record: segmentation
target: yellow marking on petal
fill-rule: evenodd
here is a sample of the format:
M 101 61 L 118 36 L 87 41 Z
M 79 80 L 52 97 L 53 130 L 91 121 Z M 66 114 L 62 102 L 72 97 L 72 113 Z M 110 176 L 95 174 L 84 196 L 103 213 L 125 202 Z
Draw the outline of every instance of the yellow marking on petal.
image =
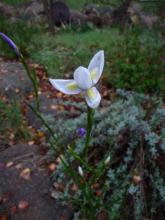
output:
M 92 88 L 91 88 L 87 90 L 87 94 L 90 99 L 94 99 L 95 98 L 95 94 Z
M 68 89 L 73 91 L 79 88 L 78 87 L 76 84 L 77 83 L 71 82 L 73 83 L 69 83 L 67 86 Z
M 97 68 L 94 68 L 91 72 L 91 79 L 94 80 L 96 78 L 97 74 Z

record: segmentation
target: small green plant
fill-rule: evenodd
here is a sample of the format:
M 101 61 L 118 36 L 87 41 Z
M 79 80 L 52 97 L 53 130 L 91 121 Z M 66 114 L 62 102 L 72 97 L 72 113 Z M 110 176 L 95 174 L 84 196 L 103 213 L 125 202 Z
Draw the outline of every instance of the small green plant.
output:
M 164 46 L 165 46 L 163 42 L 159 36 L 153 36 L 153 31 L 148 31 L 150 32 L 146 34 L 146 38 L 137 27 L 125 32 L 123 39 L 120 39 L 120 41 L 117 41 L 112 53 L 110 54 L 111 58 L 110 65 L 111 66 L 109 76 L 109 80 L 115 88 L 121 88 L 135 91 L 140 92 L 154 94 L 163 94 L 165 90 L 165 78 L 164 76 L 165 64 L 163 61 Z
M 0 132 L 6 135 L 6 138 L 8 138 L 9 134 L 12 132 L 14 136 L 13 139 L 15 140 L 19 140 L 20 138 L 27 139 L 31 136 L 30 135 L 28 131 L 27 126 L 24 119 L 23 115 L 22 115 L 19 103 L 17 101 L 13 101 L 9 103 L 7 103 L 4 101 L 0 101 Z M 5 131 L 7 132 L 4 132 Z
M 5 33 L 5 34 L 10 36 L 13 41 L 18 45 L 20 50 L 24 56 L 29 56 L 28 47 L 32 42 L 33 36 L 38 33 L 38 34 L 42 32 L 36 27 L 32 26 L 28 26 L 26 22 L 22 20 L 17 21 L 13 24 L 10 20 L 1 15 L 0 16 L 0 21 L 1 19 L 0 28 L 1 32 Z M 8 49 L 8 48 L 5 44 L 1 44 L 0 46 L 1 50 L 1 53 L 8 54 L 8 56 L 12 57 L 12 58 L 14 57 L 12 51 Z

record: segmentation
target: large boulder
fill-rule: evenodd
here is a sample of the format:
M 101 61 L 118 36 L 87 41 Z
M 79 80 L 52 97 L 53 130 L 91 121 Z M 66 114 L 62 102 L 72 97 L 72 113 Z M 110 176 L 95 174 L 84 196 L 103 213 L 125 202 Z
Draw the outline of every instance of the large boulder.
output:
M 86 4 L 84 8 L 84 13 L 87 17 L 87 21 L 92 23 L 98 27 L 111 26 L 112 22 L 113 8 L 109 7 L 99 7 L 96 5 L 92 3 L 88 3 L 90 4 Z
M 0 14 L 6 17 L 12 21 L 15 21 L 17 16 L 18 12 L 17 8 L 13 7 L 14 6 L 9 6 L 9 5 L 2 2 L 0 2 Z
M 7 62 L 0 58 L 0 95 L 4 95 L 8 97 L 9 98 L 16 98 L 20 96 L 26 96 L 33 91 L 33 89 L 32 84 L 27 75 L 21 63 L 16 62 L 8 61 Z
M 53 21 L 55 25 L 59 27 L 63 25 L 63 24 L 65 25 L 69 23 L 70 21 L 70 12 L 69 8 L 64 2 L 60 1 L 56 1 L 55 3 L 54 1 L 52 8 L 53 6 L 52 11 Z
M 88 16 L 85 14 L 79 11 L 75 10 L 70 10 L 70 20 L 71 24 L 75 27 L 81 27 L 87 24 Z
M 99 8 L 100 17 L 102 18 L 102 22 L 103 26 L 111 26 L 113 21 L 112 17 L 113 15 L 114 8 L 110 7 L 103 7 Z
M 133 24 L 137 25 L 138 24 L 142 25 L 148 28 L 150 28 L 154 26 L 159 20 L 158 16 L 142 12 L 142 11 L 139 5 L 135 4 L 131 4 L 129 8 L 128 9 L 128 13 L 131 20 Z
M 18 8 L 19 8 L 19 18 L 24 20 L 31 24 L 40 24 L 40 22 L 44 19 L 44 15 L 42 13 L 44 9 L 43 5 L 41 0 L 34 0 L 32 1 L 27 3 L 21 4 L 20 4 Z

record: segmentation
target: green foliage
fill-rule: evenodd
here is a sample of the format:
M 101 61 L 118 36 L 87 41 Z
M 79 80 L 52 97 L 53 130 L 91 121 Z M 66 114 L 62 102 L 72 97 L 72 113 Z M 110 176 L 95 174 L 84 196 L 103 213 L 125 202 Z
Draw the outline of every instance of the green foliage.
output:
M 82 63 L 88 65 L 88 60 L 90 56 L 91 56 L 100 49 L 106 49 L 108 44 L 110 46 L 114 44 L 115 40 L 119 38 L 118 30 L 113 28 L 111 29 L 101 29 L 103 30 L 94 29 L 83 31 L 74 31 L 71 29 L 62 30 L 54 35 L 47 33 L 43 29 L 32 26 L 27 25 L 25 21 L 18 21 L 13 24 L 8 20 L 0 16 L 1 20 L 0 25 L 0 30 L 9 36 L 16 44 L 20 49 L 24 56 L 29 56 L 36 62 L 44 66 L 47 71 L 51 77 L 61 77 L 65 74 L 71 73 L 75 70 L 75 66 L 82 65 Z M 2 41 L 0 41 L 0 54 L 7 54 L 13 57 L 13 54 L 7 45 Z
M 116 42 L 114 46 L 113 51 L 111 54 L 109 80 L 115 88 L 124 88 L 130 90 L 134 90 L 139 92 L 160 94 L 164 93 L 165 89 L 165 79 L 164 74 L 165 68 L 165 64 L 163 61 L 163 53 L 165 45 L 159 36 L 159 34 L 153 31 L 143 32 L 139 29 L 134 29 L 134 28 L 127 31 L 124 34 L 123 38 Z
M 155 30 L 147 30 L 135 28 L 126 29 L 125 33 L 120 34 L 116 28 L 98 30 L 93 28 L 93 29 L 81 31 L 74 31 L 70 28 L 62 30 L 55 34 L 55 36 L 45 32 L 42 28 L 37 28 L 32 26 L 28 26 L 25 22 L 17 22 L 13 25 L 7 20 L 2 18 L 0 25 L 1 31 L 9 35 L 20 48 L 22 52 L 25 56 L 29 56 L 36 62 L 44 66 L 50 77 L 58 78 L 62 78 L 64 74 L 72 74 L 76 66 L 82 65 L 82 62 L 86 67 L 88 64 L 88 58 L 94 53 L 100 49 L 104 49 L 107 62 L 104 70 L 107 77 L 107 81 L 115 88 L 124 88 L 130 90 L 135 90 L 139 92 L 152 93 L 163 94 L 165 81 L 164 76 L 165 64 L 163 61 L 163 52 L 165 46 L 159 32 Z M 9 53 L 11 57 L 11 52 L 6 44 L 3 42 L 0 46 L 2 48 L 1 53 L 4 51 Z
M 81 0 L 77 1 L 73 0 L 67 0 L 65 1 L 67 5 L 68 4 L 70 8 L 78 9 L 81 10 L 87 1 L 88 0 Z
M 32 44 L 28 48 L 29 53 L 30 53 L 32 58 L 37 62 L 44 65 L 46 67 L 47 71 L 51 77 L 61 77 L 65 74 L 72 74 L 76 66 L 82 65 L 83 62 L 87 67 L 89 57 L 94 53 L 100 49 L 106 49 L 107 45 L 112 45 L 118 36 L 118 31 L 115 29 L 108 30 L 104 29 L 100 30 L 94 29 L 83 32 L 83 31 L 78 32 L 71 30 L 64 30 L 57 33 L 56 36 L 51 36 L 47 34 L 43 33 L 36 35 L 32 38 Z M 102 41 L 99 40 L 102 39 Z
M 104 109 L 96 113 L 95 118 L 95 126 L 92 133 L 93 137 L 90 147 L 89 162 L 94 169 L 91 174 L 85 165 L 80 163 L 74 156 L 68 156 L 68 151 L 65 144 L 72 146 L 77 155 L 81 155 L 83 143 L 83 139 L 76 136 L 76 128 L 85 126 L 86 114 L 81 114 L 79 118 L 66 120 L 61 119 L 54 122 L 54 130 L 63 147 L 64 151 L 61 152 L 67 159 L 78 176 L 77 164 L 82 165 L 85 177 L 88 178 L 91 185 L 90 178 L 109 154 L 112 156 L 106 173 L 102 173 L 101 178 L 98 178 L 96 182 L 100 185 L 100 190 L 102 193 L 100 197 L 90 197 L 90 203 L 96 204 L 94 201 L 98 201 L 97 205 L 94 207 L 95 214 L 104 211 L 109 215 L 108 219 L 117 220 L 124 220 L 133 219 L 140 220 L 144 218 L 155 219 L 163 219 L 165 212 L 164 206 L 165 192 L 165 174 L 164 170 L 165 166 L 164 162 L 165 154 L 165 110 L 161 101 L 157 99 L 131 92 L 127 92 L 122 90 L 118 90 L 119 99 Z M 62 201 L 76 203 L 77 210 L 81 209 L 82 200 L 84 195 L 83 191 L 78 186 L 78 191 L 74 192 L 71 189 L 74 181 L 70 177 L 70 172 L 64 172 L 65 169 L 60 162 L 53 179 L 60 185 L 66 184 L 62 192 L 58 196 Z M 88 196 L 92 191 L 95 196 L 97 192 L 91 187 Z M 86 205 L 86 209 L 90 209 L 91 206 Z
M 18 102 L 19 101 L 12 101 L 11 103 L 7 103 L 3 101 L 0 101 L 0 133 L 5 134 L 7 139 L 8 133 L 8 132 L 13 133 L 14 137 L 15 140 L 19 140 L 21 138 L 28 139 L 30 135 L 26 127 L 23 116 L 21 112 L 20 106 Z
M 30 0 L 0 0 L 3 2 L 10 5 L 18 5 L 18 4 L 30 2 Z
M 165 4 L 165 2 L 164 1 L 160 1 L 154 0 L 156 1 L 143 1 L 139 2 L 141 3 L 141 8 L 145 11 L 152 13 L 156 13 L 157 15 L 161 15 L 161 14 L 163 15 Z
M 104 6 L 105 5 L 110 6 L 108 5 L 112 6 L 116 6 L 117 7 L 121 5 L 124 1 L 122 0 L 110 0 L 112 1 L 106 0 L 92 0 L 94 1 L 87 0 L 87 3 L 94 3 L 98 5 L 98 6 L 103 5 Z
M 14 23 L 14 24 L 10 21 L 2 16 L 0 16 L 0 21 L 1 19 L 0 26 L 0 30 L 11 38 L 19 48 L 24 55 L 28 55 L 28 45 L 32 44 L 32 37 L 36 34 L 38 34 L 38 36 L 40 32 L 38 28 L 30 26 L 27 25 L 25 21 L 22 21 L 20 20 Z M 9 54 L 12 58 L 13 54 L 11 51 L 11 50 L 5 42 L 0 39 L 0 45 L 1 53 L 3 53 L 3 55 L 7 53 L 8 54 Z

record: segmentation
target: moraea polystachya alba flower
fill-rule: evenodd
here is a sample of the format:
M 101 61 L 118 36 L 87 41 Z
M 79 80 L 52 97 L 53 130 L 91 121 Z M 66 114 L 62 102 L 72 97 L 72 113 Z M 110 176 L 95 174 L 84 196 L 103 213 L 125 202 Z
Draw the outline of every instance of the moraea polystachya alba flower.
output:
M 71 79 L 66 80 L 60 79 L 50 79 L 50 83 L 58 90 L 65 94 L 69 94 L 72 95 L 81 93 L 85 94 L 85 99 L 87 103 L 87 105 L 91 108 L 97 108 L 100 103 L 101 99 L 101 96 L 99 92 L 95 86 L 102 74 L 104 65 L 104 51 L 99 51 L 94 55 L 89 64 L 88 68 L 83 67 L 81 66 L 79 67 L 75 70 L 73 80 Z

